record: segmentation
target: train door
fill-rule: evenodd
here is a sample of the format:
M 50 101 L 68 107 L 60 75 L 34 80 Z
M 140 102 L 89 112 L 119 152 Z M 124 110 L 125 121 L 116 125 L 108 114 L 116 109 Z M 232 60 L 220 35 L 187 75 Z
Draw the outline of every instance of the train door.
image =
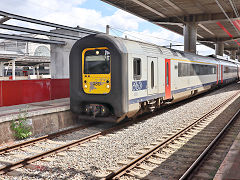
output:
M 223 84 L 223 65 L 221 65 L 221 84 Z
M 239 81 L 240 79 L 240 66 L 238 64 L 237 66 L 238 78 Z
M 216 68 L 217 80 L 216 84 L 218 84 L 219 78 L 219 76 L 218 71 L 219 73 L 218 66 L 220 65 L 216 65 L 217 67 Z
M 157 80 L 158 76 L 158 67 L 157 69 L 158 65 L 158 61 L 157 61 L 158 59 L 154 57 L 147 57 L 148 63 L 148 94 L 154 94 L 158 92 L 158 86 L 157 82 L 158 84 L 158 78 Z
M 170 59 L 165 59 L 165 99 L 170 99 L 172 98 L 171 91 L 171 64 Z

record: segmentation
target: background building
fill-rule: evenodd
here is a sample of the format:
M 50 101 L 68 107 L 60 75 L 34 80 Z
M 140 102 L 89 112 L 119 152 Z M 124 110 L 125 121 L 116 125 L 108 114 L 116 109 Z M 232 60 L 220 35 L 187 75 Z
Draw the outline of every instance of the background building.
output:
M 13 76 L 13 69 L 15 65 L 15 72 L 16 78 L 17 79 L 29 79 L 44 78 L 44 76 L 39 77 L 41 76 L 39 75 L 50 75 L 50 45 L 48 44 L 40 44 L 36 43 L 19 41 L 8 40 L 4 40 L 0 42 L 0 61 L 1 65 L 0 70 L 0 76 L 3 77 L 7 77 L 2 79 L 8 79 L 9 76 Z M 24 34 L 21 34 L 21 36 L 34 37 L 32 38 L 50 39 L 46 36 L 42 35 Z M 29 76 L 31 75 L 37 75 L 35 76 Z M 16 64 L 14 65 L 13 66 L 13 62 Z M 20 76 L 25 76 L 23 77 L 18 77 Z

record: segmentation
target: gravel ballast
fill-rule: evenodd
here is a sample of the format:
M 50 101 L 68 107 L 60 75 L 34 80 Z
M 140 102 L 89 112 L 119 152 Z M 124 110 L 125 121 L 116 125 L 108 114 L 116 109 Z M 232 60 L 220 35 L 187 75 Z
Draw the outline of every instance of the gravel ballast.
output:
M 54 160 L 50 162 L 46 162 L 38 161 L 33 164 L 40 168 L 33 170 L 22 168 L 18 170 L 23 173 L 17 177 L 4 175 L 0 177 L 6 179 L 83 179 L 96 179 L 101 176 L 110 173 L 106 170 L 119 167 L 117 163 L 124 160 L 128 160 L 127 157 L 132 155 L 136 155 L 136 151 L 140 150 L 161 138 L 174 130 L 181 127 L 180 124 L 186 126 L 193 122 L 196 119 L 231 96 L 240 89 L 240 84 L 233 84 L 214 91 L 179 107 L 172 109 L 165 108 L 162 113 L 154 117 L 132 125 L 116 132 L 116 133 L 108 135 L 98 139 L 97 141 L 85 143 L 86 147 L 77 146 L 77 151 L 64 151 L 67 155 L 62 157 L 54 155 Z M 80 135 L 76 132 L 56 139 L 55 140 L 63 142 L 68 142 L 72 140 L 81 138 L 82 135 Z M 93 129 L 92 133 L 105 128 L 103 127 L 91 128 Z

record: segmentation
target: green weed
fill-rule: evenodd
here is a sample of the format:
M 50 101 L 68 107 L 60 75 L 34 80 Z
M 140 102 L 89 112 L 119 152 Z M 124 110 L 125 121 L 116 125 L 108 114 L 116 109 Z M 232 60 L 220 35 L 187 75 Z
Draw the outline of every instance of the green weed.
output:
M 15 138 L 21 140 L 19 139 L 24 139 L 32 135 L 31 128 L 27 123 L 28 108 L 24 108 L 26 109 L 20 109 L 19 112 L 18 117 L 17 119 L 12 121 L 11 124 L 11 128 L 14 132 L 14 134 Z

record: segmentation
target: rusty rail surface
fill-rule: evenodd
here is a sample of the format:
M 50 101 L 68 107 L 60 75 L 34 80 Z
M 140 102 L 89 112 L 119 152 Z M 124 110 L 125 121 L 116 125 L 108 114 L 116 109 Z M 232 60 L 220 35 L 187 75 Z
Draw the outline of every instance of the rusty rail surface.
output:
M 48 139 L 52 139 L 57 137 L 63 135 L 71 133 L 75 131 L 81 130 L 92 126 L 96 125 L 96 123 L 89 123 L 89 124 L 72 128 L 61 131 L 47 135 L 42 136 L 37 138 L 32 139 L 19 143 L 13 145 L 0 148 L 0 155 L 17 149 L 28 146 L 35 143 L 47 140 Z
M 191 129 L 207 118 L 214 113 L 220 109 L 227 103 L 229 102 L 236 97 L 239 93 L 239 91 L 232 96 L 223 102 L 219 105 L 214 108 L 210 111 L 205 114 L 194 122 L 188 126 L 181 130 L 175 134 L 171 136 L 162 142 L 156 145 L 152 148 L 146 152 L 130 162 L 121 168 L 109 174 L 105 179 L 107 180 L 114 179 L 118 179 L 125 174 L 130 172 L 131 170 L 132 169 L 140 164 L 145 160 L 147 159 L 155 153 L 161 148 L 165 146 L 175 139 L 183 135 L 183 134 Z

